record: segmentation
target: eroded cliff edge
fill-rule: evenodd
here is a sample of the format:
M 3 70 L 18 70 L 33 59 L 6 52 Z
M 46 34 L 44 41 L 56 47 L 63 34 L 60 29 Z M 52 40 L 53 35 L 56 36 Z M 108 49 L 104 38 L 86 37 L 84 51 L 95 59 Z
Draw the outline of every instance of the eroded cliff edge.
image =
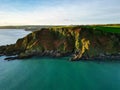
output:
M 100 60 L 107 59 L 120 59 L 120 34 L 115 33 L 111 33 L 105 32 L 98 30 L 90 29 L 83 27 L 78 26 L 76 27 L 64 27 L 44 28 L 40 30 L 35 31 L 20 39 L 18 39 L 16 43 L 11 45 L 4 46 L 0 46 L 0 55 L 4 55 L 9 56 L 17 55 L 14 57 L 10 57 L 6 58 L 7 60 L 14 59 L 18 59 L 29 58 L 35 56 L 50 56 L 54 57 L 71 56 L 71 61 L 83 59 L 87 60 L 100 59 Z

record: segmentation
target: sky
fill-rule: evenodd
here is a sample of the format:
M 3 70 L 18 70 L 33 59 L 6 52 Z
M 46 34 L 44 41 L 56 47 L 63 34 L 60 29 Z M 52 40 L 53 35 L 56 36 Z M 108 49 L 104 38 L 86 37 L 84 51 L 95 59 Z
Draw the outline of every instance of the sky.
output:
M 120 23 L 120 0 L 0 0 L 0 26 L 11 25 L 66 25 L 91 24 L 103 24 L 116 23 Z

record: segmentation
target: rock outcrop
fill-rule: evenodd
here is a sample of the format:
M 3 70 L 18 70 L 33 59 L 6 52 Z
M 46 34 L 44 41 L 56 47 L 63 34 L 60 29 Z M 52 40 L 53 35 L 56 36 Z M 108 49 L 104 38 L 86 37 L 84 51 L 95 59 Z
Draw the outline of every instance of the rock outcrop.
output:
M 6 58 L 7 60 L 16 59 L 20 59 L 29 58 L 35 56 L 48 56 L 57 57 L 68 56 L 72 56 L 71 60 L 78 60 L 82 59 L 86 60 L 93 59 L 115 59 L 120 59 L 120 34 L 111 33 L 105 32 L 98 30 L 90 29 L 83 27 L 77 26 L 79 27 L 60 27 L 54 28 L 56 27 L 50 28 L 44 28 L 40 30 L 35 31 L 24 37 L 20 39 L 18 39 L 16 43 L 11 45 L 4 46 L 0 46 L 0 56 L 3 55 L 10 56 L 17 55 L 14 57 L 10 57 Z

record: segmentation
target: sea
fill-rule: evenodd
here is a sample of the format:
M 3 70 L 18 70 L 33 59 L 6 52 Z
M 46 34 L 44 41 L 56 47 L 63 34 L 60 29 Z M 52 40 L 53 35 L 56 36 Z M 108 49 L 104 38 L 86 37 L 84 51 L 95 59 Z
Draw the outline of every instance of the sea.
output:
M 120 90 L 120 62 L 107 62 L 79 61 L 73 62 L 69 61 L 69 57 L 56 58 L 44 57 L 34 57 L 30 59 L 20 60 L 7 61 L 3 59 L 7 56 L 1 56 L 0 59 L 0 90 Z M 19 38 L 21 38 L 25 36 L 30 33 L 30 31 L 26 31 L 22 29 L 0 29 L 0 45 L 14 44 L 17 40 Z

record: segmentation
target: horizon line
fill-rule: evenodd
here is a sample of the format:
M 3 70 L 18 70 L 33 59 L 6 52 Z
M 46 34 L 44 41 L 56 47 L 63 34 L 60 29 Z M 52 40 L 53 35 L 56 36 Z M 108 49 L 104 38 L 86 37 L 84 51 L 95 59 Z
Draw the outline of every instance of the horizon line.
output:
M 72 26 L 76 25 L 74 26 L 79 25 L 116 25 L 114 24 L 120 25 L 120 23 L 100 23 L 96 24 L 95 23 L 91 24 L 30 24 L 18 25 L 0 25 L 0 27 L 11 26 L 69 26 L 74 25 Z

